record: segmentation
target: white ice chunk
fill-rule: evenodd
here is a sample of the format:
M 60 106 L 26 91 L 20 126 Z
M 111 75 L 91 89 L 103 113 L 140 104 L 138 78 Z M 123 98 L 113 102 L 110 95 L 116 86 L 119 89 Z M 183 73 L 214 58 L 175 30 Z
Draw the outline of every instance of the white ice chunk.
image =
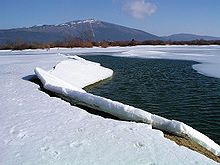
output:
M 81 88 L 83 88 L 87 86 L 110 77 L 113 75 L 113 71 L 110 69 L 100 66 L 101 65 L 93 62 L 90 62 L 81 58 L 77 56 L 74 56 L 74 59 L 70 59 L 62 61 L 63 62 L 58 63 L 54 69 L 50 71 L 51 75 L 53 75 L 58 78 L 59 78 L 68 83 L 74 86 Z
M 35 67 L 35 73 L 37 76 L 41 81 L 44 85 L 44 86 L 52 86 L 54 90 L 54 92 L 59 93 L 59 88 L 60 90 L 62 86 L 68 87 L 67 88 L 75 91 L 86 92 L 83 89 L 75 87 L 76 86 L 73 86 L 66 82 L 54 76 L 46 71 L 45 71 L 42 69 L 37 67 L 36 69 Z M 46 87 L 48 88 L 50 87 Z

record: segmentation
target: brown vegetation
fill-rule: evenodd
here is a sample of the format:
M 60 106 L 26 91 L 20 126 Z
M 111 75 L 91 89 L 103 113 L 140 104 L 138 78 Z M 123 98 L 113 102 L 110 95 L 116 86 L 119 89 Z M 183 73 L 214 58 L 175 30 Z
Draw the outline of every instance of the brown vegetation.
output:
M 139 41 L 135 41 L 134 39 L 130 41 L 111 41 L 91 42 L 93 41 L 87 39 L 73 38 L 67 38 L 69 39 L 64 39 L 64 41 L 58 41 L 50 43 L 43 43 L 33 42 L 29 43 L 21 41 L 11 42 L 8 43 L 0 46 L 0 49 L 21 50 L 26 49 L 47 49 L 55 47 L 60 47 L 73 48 L 77 47 L 90 48 L 94 46 L 103 47 L 101 48 L 106 48 L 110 46 L 119 46 L 123 47 L 127 46 L 144 45 L 220 45 L 220 40 L 214 40 L 210 41 L 204 40 L 182 41 L 169 41 L 155 40 Z
M 178 145 L 187 147 L 188 148 L 195 151 L 200 153 L 213 160 L 220 163 L 220 157 L 217 156 L 212 153 L 213 152 L 208 151 L 208 150 L 197 143 L 191 140 L 190 138 L 186 137 L 181 137 L 165 132 L 164 131 L 164 136 L 168 139 L 169 139 L 177 143 Z

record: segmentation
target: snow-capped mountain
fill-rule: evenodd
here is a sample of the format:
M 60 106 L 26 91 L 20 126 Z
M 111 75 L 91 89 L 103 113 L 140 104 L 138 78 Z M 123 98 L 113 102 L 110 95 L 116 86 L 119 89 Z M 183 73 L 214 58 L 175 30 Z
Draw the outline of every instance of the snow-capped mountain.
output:
M 26 28 L 19 28 L 3 30 L 0 30 L 0 43 L 15 42 L 13 41 L 19 40 L 29 42 L 48 42 L 61 41 L 69 38 L 78 37 L 84 40 L 99 41 L 107 40 L 110 41 L 118 41 L 131 40 L 133 39 L 141 41 L 146 40 L 151 40 L 160 39 L 160 37 L 143 31 L 114 24 L 93 19 L 88 19 L 86 20 L 81 20 L 73 21 L 55 25 L 38 25 Z

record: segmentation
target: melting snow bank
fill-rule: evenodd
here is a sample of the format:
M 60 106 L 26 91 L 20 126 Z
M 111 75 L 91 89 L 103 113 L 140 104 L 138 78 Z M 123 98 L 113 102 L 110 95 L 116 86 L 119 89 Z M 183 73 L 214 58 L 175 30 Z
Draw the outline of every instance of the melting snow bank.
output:
M 220 157 L 220 146 L 206 136 L 189 126 L 181 122 L 174 120 L 170 120 L 150 113 L 137 108 L 114 101 L 98 96 L 86 92 L 81 88 L 86 86 L 109 77 L 112 76 L 113 72 L 112 70 L 105 68 L 101 66 L 96 63 L 88 62 L 76 56 L 75 55 L 74 59 L 66 60 L 61 62 L 52 70 L 48 72 L 40 68 L 35 68 L 35 73 L 42 83 L 45 89 L 62 95 L 69 98 L 74 102 L 78 104 L 82 105 L 101 111 L 105 112 L 118 117 L 120 119 L 146 123 L 151 125 L 155 128 L 175 134 L 181 136 L 187 136 L 191 139 L 204 147 L 216 155 Z

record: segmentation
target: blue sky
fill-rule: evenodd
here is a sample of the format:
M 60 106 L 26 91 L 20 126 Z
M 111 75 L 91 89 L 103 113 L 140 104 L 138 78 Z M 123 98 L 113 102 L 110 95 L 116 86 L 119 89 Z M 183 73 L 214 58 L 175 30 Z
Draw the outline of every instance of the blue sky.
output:
M 41 24 L 55 24 L 67 22 L 73 20 L 92 18 L 114 23 L 139 29 L 158 35 L 167 35 L 177 33 L 191 33 L 205 35 L 220 36 L 220 0 L 0 0 L 0 29 L 5 29 L 18 27 L 31 26 Z

